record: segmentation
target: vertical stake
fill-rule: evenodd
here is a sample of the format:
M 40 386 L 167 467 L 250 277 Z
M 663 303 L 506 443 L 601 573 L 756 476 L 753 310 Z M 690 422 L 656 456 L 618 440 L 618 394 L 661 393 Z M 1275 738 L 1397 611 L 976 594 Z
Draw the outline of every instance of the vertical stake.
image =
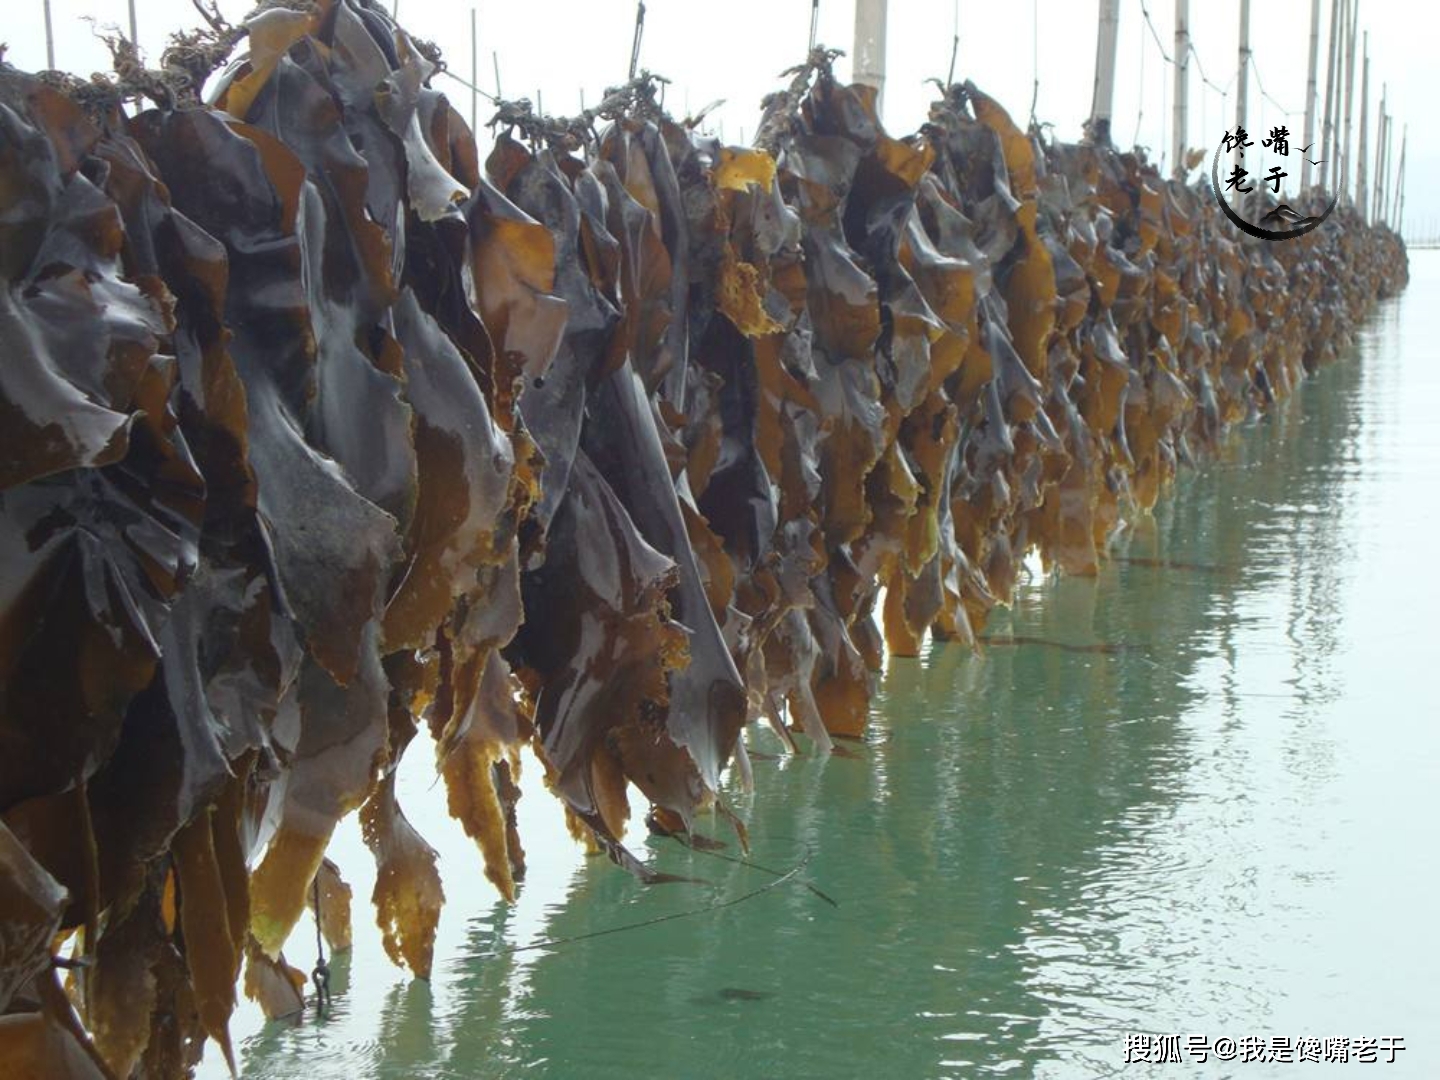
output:
M 1175 113 L 1172 119 L 1176 129 L 1172 133 L 1171 154 L 1172 168 L 1176 176 L 1185 176 L 1185 146 L 1189 139 L 1189 0 L 1175 0 Z M 1205 138 L 1210 137 L 1210 132 L 1205 132 Z
M 1243 128 L 1247 119 L 1248 87 L 1248 70 L 1251 51 L 1249 45 L 1250 0 L 1241 0 L 1240 7 L 1239 46 L 1238 52 L 1237 85 L 1236 136 L 1239 139 L 1239 130 Z M 1237 140 L 1234 162 L 1235 166 L 1240 167 L 1243 151 Z
M 1384 153 L 1386 134 L 1386 98 L 1389 85 L 1382 83 L 1382 94 L 1377 121 L 1377 133 L 1374 170 L 1370 201 L 1370 215 L 1372 221 L 1379 221 L 1384 179 Z
M 1119 0 L 1100 0 L 1095 77 L 1090 124 L 1091 139 L 1099 145 L 1109 145 L 1113 102 L 1115 64 L 1119 22 Z
M 1183 177 L 1185 169 L 1185 155 L 1188 139 L 1188 66 L 1190 47 L 1189 20 L 1188 16 L 1189 0 L 1176 0 L 1175 28 L 1175 54 L 1172 150 L 1173 171 L 1175 175 Z M 1209 139 L 1209 132 L 1204 135 Z
M 1303 145 L 1309 146 L 1313 145 L 1315 116 L 1320 10 L 1320 0 L 1311 0 L 1311 15 L 1310 38 L 1303 135 Z M 1302 166 L 1300 186 L 1302 193 L 1308 190 L 1311 184 L 1310 177 L 1311 172 L 1310 153 L 1302 153 Z
M 1344 22 L 1349 24 L 1345 28 L 1345 139 L 1341 154 L 1341 193 L 1348 199 L 1351 187 L 1351 145 L 1352 117 L 1355 105 L 1355 24 L 1359 17 L 1359 0 L 1345 0 L 1345 11 Z
M 54 44 L 50 0 L 44 0 L 43 6 L 47 62 L 48 69 L 55 70 Z
M 1355 204 L 1363 221 L 1368 222 L 1369 218 L 1367 202 L 1367 161 L 1368 80 L 1369 70 L 1368 43 L 1368 30 L 1363 34 L 1363 64 L 1359 132 L 1358 155 L 1356 161 L 1356 197 Z
M 857 0 L 855 7 L 855 27 L 852 71 L 855 82 L 873 87 L 876 91 L 877 113 L 882 109 L 886 67 L 887 0 Z
M 1408 123 L 1402 127 L 1402 142 L 1396 184 L 1396 205 L 1395 230 L 1403 236 L 1404 220 L 1404 188 L 1406 153 L 1406 144 L 1408 137 Z
M 1337 33 L 1339 10 L 1339 0 L 1331 0 L 1331 13 L 1328 33 L 1326 91 L 1322 129 L 1322 151 L 1319 156 L 1321 163 L 1320 185 L 1325 192 L 1335 189 L 1332 179 L 1335 175 L 1335 137 L 1334 118 L 1336 98 Z

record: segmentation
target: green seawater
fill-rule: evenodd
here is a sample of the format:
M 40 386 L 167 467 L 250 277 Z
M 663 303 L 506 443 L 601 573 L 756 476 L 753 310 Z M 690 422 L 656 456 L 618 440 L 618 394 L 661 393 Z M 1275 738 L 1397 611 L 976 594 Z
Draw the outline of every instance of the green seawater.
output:
M 887 665 L 868 737 L 853 757 L 757 758 L 753 796 L 732 785 L 729 797 L 750 828 L 753 861 L 795 878 L 748 899 L 699 914 L 545 948 L 524 948 L 735 900 L 775 880 L 772 874 L 631 832 L 631 843 L 662 869 L 702 881 L 645 888 L 602 860 L 584 858 L 565 835 L 554 799 L 530 789 L 520 815 L 532 869 L 517 905 L 503 905 L 480 874 L 478 854 L 447 816 L 427 755 L 415 746 L 400 791 L 409 817 L 440 851 L 447 895 L 431 983 L 411 981 L 384 958 L 367 904 L 374 870 L 351 822 L 332 849 L 356 890 L 356 948 L 334 962 L 335 1006 L 329 1020 L 266 1024 L 246 1005 L 234 1023 L 244 1078 L 577 1077 L 1094 1077 L 1149 1074 L 1156 1066 L 1123 1064 L 1125 1034 L 1405 1040 L 1394 1064 L 1368 1065 L 1388 1077 L 1440 1077 L 1440 842 L 1440 737 L 1437 545 L 1440 541 L 1440 253 L 1415 253 L 1410 289 L 1379 307 L 1348 358 L 1306 381 L 1283 407 L 1234 433 L 1221 458 L 1186 473 L 1157 510 L 1119 537 L 1098 580 L 1032 578 L 986 631 L 1022 642 L 992 645 L 979 657 L 951 644 Z M 1259 1078 L 1366 1066 L 1211 1060 L 1168 1067 L 1175 1075 Z M 288 957 L 308 970 L 315 955 L 309 922 L 293 938 Z M 779 744 L 762 733 L 750 745 L 775 755 Z M 224 1075 L 212 1047 L 201 1074 Z M 708 833 L 734 841 L 718 820 Z

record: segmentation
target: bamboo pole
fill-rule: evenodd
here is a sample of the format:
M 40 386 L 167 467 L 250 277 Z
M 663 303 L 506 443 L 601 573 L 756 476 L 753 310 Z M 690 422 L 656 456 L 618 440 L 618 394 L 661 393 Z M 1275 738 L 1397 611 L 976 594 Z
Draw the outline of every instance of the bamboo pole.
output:
M 1368 221 L 1367 192 L 1367 139 L 1369 62 L 1368 51 L 1368 30 L 1363 34 L 1363 66 L 1360 113 L 1359 118 L 1359 137 L 1356 184 L 1356 206 L 1360 213 L 1362 221 Z
M 55 69 L 54 43 L 50 0 L 44 0 L 43 7 L 47 63 L 47 67 L 50 71 Z
M 1311 146 L 1314 141 L 1314 133 L 1319 33 L 1320 25 L 1320 0 L 1312 0 L 1311 7 L 1310 39 L 1303 133 L 1303 146 Z M 1301 191 L 1307 191 L 1310 186 L 1310 156 L 1307 152 L 1302 154 Z
M 1175 175 L 1183 177 L 1185 169 L 1185 156 L 1188 139 L 1188 65 L 1190 46 L 1189 23 L 1189 0 L 1176 0 L 1175 59 L 1174 81 L 1173 134 L 1173 168 Z
M 139 47 L 138 37 L 136 7 L 135 0 L 128 0 L 129 27 L 130 41 L 137 51 Z
M 1395 229 L 1403 238 L 1404 220 L 1404 181 L 1405 177 L 1406 145 L 1408 138 L 1408 124 L 1402 127 L 1402 142 L 1396 184 L 1396 208 Z
M 1326 190 L 1334 190 L 1332 179 L 1336 174 L 1335 131 L 1334 124 L 1337 47 L 1336 35 L 1338 26 L 1339 0 L 1331 0 L 1331 13 L 1328 33 L 1326 89 L 1324 116 L 1322 128 L 1322 151 L 1317 160 L 1321 160 L 1321 187 Z
M 1106 145 L 1110 144 L 1110 129 L 1112 116 L 1115 67 L 1119 22 L 1119 0 L 1100 0 L 1096 67 L 1090 126 L 1091 138 L 1098 144 Z
M 1236 133 L 1237 142 L 1234 161 L 1237 168 L 1241 165 L 1243 158 L 1243 150 L 1239 144 L 1240 134 L 1246 125 L 1248 96 L 1248 69 L 1251 51 L 1249 46 L 1250 0 L 1240 0 L 1240 17 L 1238 63 L 1236 80 L 1237 86 Z
M 470 75 L 471 91 L 471 112 L 470 123 L 472 136 L 477 130 L 478 90 L 478 51 L 477 10 L 473 6 L 470 12 L 470 33 L 471 55 Z
M 1393 169 L 1393 117 L 1387 113 L 1385 127 L 1385 153 L 1383 177 L 1381 215 L 1386 224 L 1392 226 L 1393 203 L 1391 197 L 1391 177 Z
M 1347 29 L 1346 34 L 1347 53 L 1345 83 L 1345 100 L 1343 134 L 1343 148 L 1340 165 L 1341 192 L 1348 199 L 1350 195 L 1352 122 L 1356 44 L 1355 34 L 1358 17 L 1358 0 L 1345 0 Z
M 1383 189 L 1385 136 L 1386 124 L 1386 97 L 1389 85 L 1382 83 L 1382 94 L 1377 121 L 1377 134 L 1375 151 L 1374 180 L 1370 193 L 1370 214 L 1372 221 L 1378 222 L 1380 218 L 1380 205 Z
M 855 81 L 875 88 L 877 112 L 882 107 L 886 67 L 887 0 L 856 0 L 853 77 Z

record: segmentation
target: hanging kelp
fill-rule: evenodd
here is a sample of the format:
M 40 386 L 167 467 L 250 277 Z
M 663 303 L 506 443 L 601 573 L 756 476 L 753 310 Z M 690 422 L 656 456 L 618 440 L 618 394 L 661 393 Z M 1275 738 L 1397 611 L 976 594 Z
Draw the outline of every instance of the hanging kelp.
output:
M 733 761 L 748 780 L 742 728 L 764 720 L 790 745 L 861 735 L 883 653 L 913 654 L 927 633 L 972 644 L 1029 550 L 1073 573 L 1093 573 L 1121 516 L 1151 507 L 1177 469 L 1339 351 L 1376 300 L 1405 284 L 1399 238 L 1346 212 L 1293 243 L 1261 244 L 1236 234 L 1204 190 L 1165 180 L 1139 155 L 1042 140 L 969 83 L 947 88 L 918 135 L 893 139 L 878 121 L 874 91 L 840 85 L 818 49 L 766 103 L 755 148 L 726 146 L 667 116 L 643 74 L 573 120 L 502 102 L 489 158 L 433 81 L 438 57 L 367 0 L 320 0 L 182 38 L 151 73 L 124 50 L 120 83 L 0 72 L 0 939 L 0 1056 L 17 1076 L 183 1076 L 211 1040 L 226 1057 L 237 982 L 272 1016 L 302 1009 L 307 979 L 280 951 L 311 904 L 332 949 L 349 945 L 349 888 L 324 854 L 338 821 L 356 810 L 379 871 L 373 901 L 388 955 L 426 977 L 445 891 L 436 855 L 397 802 L 395 772 L 404 753 L 427 753 L 499 894 L 513 899 L 526 866 L 515 815 L 521 747 L 532 747 L 578 836 L 653 881 L 620 840 L 637 790 L 655 829 L 688 833 Z M 249 46 L 201 105 L 194 90 L 241 40 Z M 140 94 L 154 104 L 127 116 L 121 99 Z

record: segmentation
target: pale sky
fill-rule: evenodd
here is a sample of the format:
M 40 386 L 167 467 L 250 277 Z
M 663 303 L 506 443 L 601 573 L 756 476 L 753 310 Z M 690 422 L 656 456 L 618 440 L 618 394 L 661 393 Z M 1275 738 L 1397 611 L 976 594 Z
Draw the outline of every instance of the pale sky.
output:
M 934 91 L 924 80 L 946 75 L 957 16 L 960 38 L 957 78 L 969 78 L 1007 107 L 1022 126 L 1028 117 L 1037 58 L 1039 74 L 1038 114 L 1063 139 L 1077 139 L 1092 102 L 1098 0 L 989 0 L 890 0 L 884 121 L 896 136 L 913 131 L 924 121 Z M 762 95 L 782 85 L 778 72 L 804 59 L 811 11 L 810 0 L 733 0 L 708 5 L 689 0 L 648 0 L 641 65 L 672 79 L 667 104 L 678 116 L 720 97 L 728 102 L 710 121 L 732 143 L 753 136 Z M 626 76 L 635 14 L 634 0 L 477 0 L 480 86 L 494 92 L 492 52 L 497 53 L 505 96 L 542 96 L 548 112 L 577 112 L 582 88 L 588 103 Z M 1440 93 L 1440 5 L 1429 0 L 1360 0 L 1360 26 L 1371 34 L 1371 171 L 1381 84 L 1387 82 L 1398 164 L 1400 126 L 1408 122 L 1406 233 L 1440 235 L 1440 129 L 1427 115 Z M 1251 33 L 1255 72 L 1278 106 L 1263 98 L 1252 72 L 1247 129 L 1257 145 L 1273 126 L 1288 125 L 1293 141 L 1290 159 L 1265 160 L 1292 170 L 1289 191 L 1297 184 L 1306 81 L 1310 0 L 1252 0 Z M 1141 0 L 1122 0 L 1113 129 L 1116 144 L 1151 146 L 1153 160 L 1169 154 L 1173 76 L 1145 25 Z M 1230 90 L 1228 100 L 1203 85 L 1191 61 L 1189 145 L 1211 149 L 1234 124 L 1239 0 L 1191 0 L 1190 15 L 1193 43 L 1209 80 Z M 108 56 L 85 20 L 125 27 L 129 20 L 124 0 L 51 0 L 57 66 L 80 74 L 108 68 Z M 399 20 L 412 33 L 438 42 L 456 72 L 469 76 L 470 4 L 400 0 Z M 30 71 L 45 67 L 42 0 L 14 0 L 2 32 L 11 64 Z M 198 16 L 187 0 L 135 0 L 141 48 L 156 58 L 169 32 L 198 25 Z M 820 0 L 819 41 L 851 51 L 855 0 Z M 1173 52 L 1173 0 L 1143 0 L 1167 52 Z M 437 79 L 464 114 L 469 112 L 469 90 L 447 79 Z M 251 7 L 249 0 L 220 0 L 221 11 L 237 20 Z M 1323 25 L 1318 57 L 1322 96 L 1315 122 L 1319 131 L 1326 50 Z M 1355 77 L 1356 142 L 1362 73 L 1358 62 Z M 490 114 L 483 98 L 478 105 L 481 127 Z M 848 56 L 837 65 L 841 78 L 850 76 Z M 1321 0 L 1322 23 L 1328 22 L 1330 0 Z

